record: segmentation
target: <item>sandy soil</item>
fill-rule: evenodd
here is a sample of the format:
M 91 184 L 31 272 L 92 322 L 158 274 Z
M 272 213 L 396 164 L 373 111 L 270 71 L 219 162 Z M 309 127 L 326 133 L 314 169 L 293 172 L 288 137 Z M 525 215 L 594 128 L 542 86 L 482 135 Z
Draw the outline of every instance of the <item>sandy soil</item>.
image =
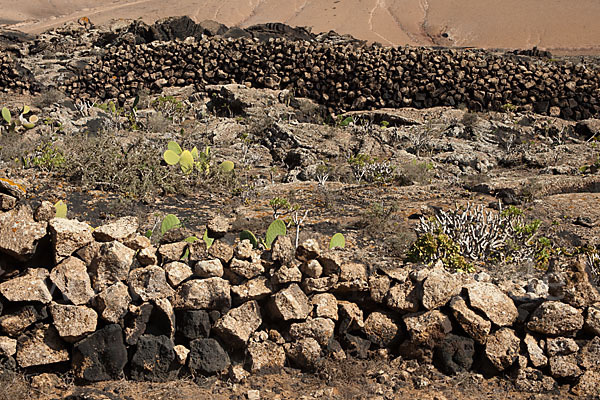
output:
M 390 45 L 428 45 L 471 46 L 489 48 L 530 48 L 534 46 L 561 54 L 600 54 L 600 3 L 596 0 L 579 0 L 575 2 L 562 0 L 295 0 L 174 0 L 166 3 L 162 0 L 120 0 L 101 2 L 90 0 L 30 0 L 18 3 L 12 0 L 0 0 L 3 15 L 0 19 L 0 26 L 35 33 L 87 16 L 95 23 L 104 23 L 115 18 L 143 18 L 147 23 L 166 16 L 191 15 L 195 20 L 214 19 L 229 26 L 238 25 L 243 27 L 266 22 L 284 22 L 293 26 L 311 26 L 314 32 L 334 30 L 340 33 L 349 33 L 358 38 Z

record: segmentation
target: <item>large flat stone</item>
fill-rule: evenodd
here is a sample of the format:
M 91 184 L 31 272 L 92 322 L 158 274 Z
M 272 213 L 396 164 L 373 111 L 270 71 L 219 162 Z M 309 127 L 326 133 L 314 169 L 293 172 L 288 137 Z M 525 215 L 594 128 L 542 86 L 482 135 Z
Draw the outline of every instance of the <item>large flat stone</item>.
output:
M 17 354 L 16 358 L 19 365 L 22 368 L 52 364 L 67 361 L 69 360 L 69 352 L 64 343 L 60 338 L 55 328 L 49 325 L 42 325 L 20 337 L 17 349 Z
M 76 257 L 68 257 L 53 268 L 50 274 L 50 279 L 67 299 L 76 305 L 83 305 L 88 303 L 94 297 L 94 292 L 91 286 L 91 281 L 87 271 L 87 266 L 82 260 Z
M 477 282 L 467 286 L 467 291 L 471 307 L 481 311 L 490 321 L 499 326 L 510 326 L 518 318 L 518 311 L 513 301 L 495 285 L 491 283 L 481 282 Z
M 229 309 L 231 306 L 231 292 L 229 282 L 223 279 L 216 277 L 205 279 L 196 279 L 185 282 L 178 287 L 175 297 L 174 306 L 177 309 L 203 309 L 216 310 Z
M 28 269 L 25 275 L 11 279 L 0 284 L 0 293 L 9 301 L 13 302 L 28 301 L 32 301 L 44 303 L 48 303 L 52 300 L 52 296 L 45 282 L 45 281 L 49 274 L 47 270 L 43 269 Z

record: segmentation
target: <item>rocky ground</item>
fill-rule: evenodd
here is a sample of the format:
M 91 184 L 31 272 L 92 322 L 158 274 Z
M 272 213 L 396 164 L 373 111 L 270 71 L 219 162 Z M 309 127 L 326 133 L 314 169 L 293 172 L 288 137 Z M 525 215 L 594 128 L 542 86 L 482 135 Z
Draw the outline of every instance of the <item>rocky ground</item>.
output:
M 526 295 L 533 278 L 551 287 L 554 271 L 580 257 L 590 280 L 595 283 L 600 232 L 599 187 L 600 151 L 596 139 L 600 133 L 600 120 L 576 121 L 513 111 L 475 113 L 453 108 L 375 110 L 332 116 L 318 104 L 285 91 L 249 88 L 235 84 L 204 87 L 165 88 L 161 95 L 141 94 L 134 107 L 134 99 L 119 103 L 83 101 L 50 89 L 38 95 L 3 94 L 0 100 L 16 120 L 26 104 L 32 109 L 21 117 L 28 122 L 32 114 L 39 119 L 32 128 L 4 122 L 0 136 L 0 177 L 23 186 L 28 194 L 20 202 L 35 209 L 44 201 L 67 203 L 67 216 L 97 227 L 131 214 L 139 218 L 139 234 L 147 233 L 154 245 L 160 243 L 160 224 L 166 214 L 174 214 L 182 221 L 185 234 L 202 236 L 209 221 L 222 215 L 232 223 L 226 240 L 233 242 L 244 228 L 262 237 L 273 219 L 273 200 L 280 199 L 282 217 L 301 220 L 298 243 L 314 238 L 325 249 L 333 233 L 343 232 L 352 261 L 366 266 L 369 274 L 396 268 L 408 270 L 427 261 L 411 262 L 406 258 L 418 237 L 420 222 L 458 208 L 471 206 L 475 214 L 503 209 L 520 210 L 523 223 L 540 220 L 524 250 L 499 259 L 466 257 L 468 265 L 457 263 L 471 277 L 496 284 L 516 299 Z M 383 398 L 414 396 L 421 398 L 567 398 L 581 392 L 573 389 L 575 374 L 529 368 L 519 359 L 502 373 L 461 372 L 448 377 L 430 362 L 409 359 L 396 350 L 377 350 L 374 345 L 366 355 L 349 354 L 346 360 L 324 359 L 313 371 L 304 373 L 289 366 L 273 375 L 229 373 L 216 378 L 185 376 L 172 383 L 113 381 L 82 385 L 66 367 L 57 375 L 46 367 L 24 369 L 15 374 L 7 364 L 1 377 L 6 388 L 0 398 L 125 398 Z M 190 174 L 162 160 L 169 141 L 210 154 Z M 18 275 L 21 268 L 41 266 L 39 258 L 20 262 L 4 256 L 0 261 L 3 281 Z M 543 371 L 548 380 L 523 377 L 524 371 Z M 11 196 L 2 196 L 1 209 L 11 209 Z M 235 166 L 232 172 L 221 169 L 222 161 L 232 161 Z M 588 330 L 575 339 L 592 341 Z M 290 240 L 297 240 L 292 226 Z M 361 302 L 362 292 L 352 301 Z

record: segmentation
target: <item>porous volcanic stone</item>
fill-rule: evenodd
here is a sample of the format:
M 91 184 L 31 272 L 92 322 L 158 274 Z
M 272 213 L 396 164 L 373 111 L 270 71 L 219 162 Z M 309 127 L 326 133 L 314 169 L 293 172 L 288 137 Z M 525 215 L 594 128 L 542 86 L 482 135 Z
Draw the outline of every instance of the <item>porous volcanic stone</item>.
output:
M 53 303 L 48 307 L 52 316 L 54 325 L 62 339 L 68 342 L 72 343 L 95 331 L 96 330 L 98 315 L 94 310 L 84 306 L 64 305 Z
M 119 379 L 123 373 L 123 369 L 127 362 L 127 350 L 123 341 L 123 334 L 120 326 L 116 324 L 112 324 L 101 329 L 83 339 L 74 345 L 73 350 L 72 366 L 76 377 L 89 381 L 95 382 L 104 380 Z
M 284 368 L 286 359 L 285 351 L 283 347 L 269 340 L 262 342 L 249 342 L 247 349 L 247 353 L 249 357 L 250 372 L 255 373 L 275 373 Z
M 369 286 L 371 299 L 377 303 L 382 303 L 385 301 L 391 286 L 391 282 L 389 277 L 385 275 L 378 276 L 374 275 L 369 278 Z
M 131 304 L 129 306 L 129 312 L 125 320 L 125 326 L 124 330 L 125 342 L 128 345 L 135 345 L 141 336 L 146 330 L 147 325 L 151 317 L 154 306 L 149 303 L 145 303 L 138 306 Z
M 208 233 L 209 237 L 214 238 L 220 238 L 226 235 L 226 234 L 231 228 L 231 220 L 221 215 L 217 215 L 209 221 L 207 225 Z
M 271 297 L 269 305 L 273 315 L 277 318 L 285 320 L 291 320 L 306 319 L 310 313 L 312 308 L 306 295 L 297 284 L 293 283 L 287 288 L 280 291 Z
M 456 296 L 450 301 L 449 306 L 452 311 L 454 317 L 465 332 L 472 338 L 481 344 L 485 344 L 488 335 L 491 329 L 491 322 L 485 319 L 469 308 L 463 298 L 459 296 Z
M 277 285 L 284 285 L 289 283 L 296 282 L 296 283 L 301 282 L 302 278 L 302 274 L 299 268 L 295 266 L 283 265 L 273 274 L 272 282 Z
M 390 314 L 386 314 L 379 312 L 372 312 L 367 318 L 364 323 L 364 331 L 368 339 L 380 347 L 386 347 L 397 340 L 402 336 L 402 330 L 398 323 Z
M 21 261 L 25 261 L 31 258 L 35 253 L 39 240 L 46 236 L 47 232 L 47 222 L 37 222 L 33 220 L 31 209 L 26 206 L 21 206 L 6 212 L 0 212 L 0 253 L 7 254 Z
M 340 325 L 340 331 L 355 330 L 359 330 L 364 327 L 364 323 L 363 312 L 357 304 L 352 302 L 344 301 L 338 301 L 338 310 Z
M 132 379 L 140 381 L 148 381 L 163 382 L 171 379 L 175 377 L 178 370 L 179 364 L 176 360 L 176 356 L 173 342 L 167 336 L 142 335 L 137 342 L 136 350 L 131 360 L 130 366 L 131 370 L 130 374 Z
M 127 217 L 123 217 L 105 225 L 98 227 L 93 231 L 93 235 L 96 240 L 101 242 L 118 241 L 123 241 L 127 238 L 134 235 L 139 227 L 138 217 L 128 216 Z
M 138 268 L 130 271 L 128 280 L 130 291 L 144 301 L 155 300 L 172 296 L 175 292 L 167 282 L 166 277 L 165 270 L 158 266 L 150 266 L 143 268 Z
M 176 331 L 176 318 L 174 309 L 171 302 L 168 298 L 163 298 L 152 300 L 155 306 L 151 320 L 151 333 L 156 335 L 161 334 L 173 339 Z
M 91 286 L 90 278 L 87 272 L 87 266 L 83 261 L 76 257 L 68 257 L 53 268 L 50 274 L 50 279 L 67 299 L 76 305 L 85 305 L 93 298 L 94 292 Z
M 52 364 L 69 360 L 69 352 L 64 343 L 60 338 L 55 328 L 47 324 L 38 326 L 34 329 L 19 337 L 18 342 L 16 360 L 21 368 Z
M 240 260 L 235 258 L 231 260 L 230 267 L 231 271 L 240 276 L 246 279 L 251 279 L 256 277 L 264 273 L 264 268 L 260 261 L 261 260 L 251 260 L 253 261 Z
M 475 345 L 473 339 L 459 336 L 452 334 L 448 334 L 442 342 L 436 349 L 435 356 L 439 363 L 442 370 L 449 375 L 453 375 L 461 372 L 470 370 L 473 363 L 473 358 L 475 354 Z
M 95 307 L 103 319 L 111 323 L 118 323 L 124 317 L 127 312 L 129 305 L 132 300 L 127 286 L 121 282 L 118 282 L 107 288 L 96 296 L 94 300 Z
M 296 258 L 302 261 L 307 261 L 318 258 L 321 252 L 320 247 L 317 241 L 311 238 L 310 238 L 300 244 L 296 250 Z
M 313 278 L 320 278 L 323 272 L 323 268 L 319 262 L 315 259 L 312 260 L 309 260 L 309 261 L 302 264 L 301 268 L 301 272 L 308 277 Z
M 549 362 L 550 372 L 551 376 L 558 379 L 563 378 L 568 378 L 570 379 L 575 378 L 581 375 L 582 371 L 577 362 L 577 358 L 576 354 L 571 354 L 567 355 L 558 355 L 549 357 Z
M 589 306 L 587 310 L 587 315 L 585 321 L 585 330 L 599 337 L 600 333 L 600 303 L 596 303 L 596 304 Z
M 174 287 L 176 287 L 184 281 L 192 276 L 193 272 L 191 268 L 185 263 L 176 261 L 169 263 L 164 266 L 168 282 Z
M 577 396 L 579 396 L 582 398 L 598 398 L 600 395 L 600 371 L 596 370 L 586 370 L 581 376 L 578 381 L 576 385 L 572 387 L 571 392 Z
M 188 367 L 193 371 L 198 371 L 204 374 L 213 374 L 225 370 L 230 364 L 230 359 L 228 355 L 217 341 L 211 338 L 203 338 L 190 341 L 190 352 L 188 356 Z
M 7 211 L 12 209 L 16 207 L 17 201 L 18 200 L 14 197 L 3 193 L 0 193 L 0 210 L 3 211 Z M 34 218 L 36 222 L 41 222 L 38 218 Z
M 536 339 L 530 334 L 526 334 L 524 341 L 526 348 L 528 357 L 532 365 L 537 368 L 541 368 L 547 365 L 548 359 L 539 345 Z
M 192 340 L 200 338 L 205 338 L 209 336 L 211 328 L 211 324 L 209 316 L 207 312 L 203 310 L 184 310 L 177 313 L 177 331 L 181 333 L 185 338 Z
M 17 344 L 17 340 L 15 339 L 10 338 L 6 336 L 0 336 L 0 357 L 10 357 L 16 354 Z
M 230 262 L 234 254 L 233 247 L 226 243 L 220 240 L 215 240 L 211 246 L 208 250 L 208 254 L 215 258 L 220 260 L 222 263 L 226 264 Z
M 417 286 L 410 280 L 404 281 L 406 282 L 396 284 L 390 289 L 386 299 L 387 306 L 392 309 L 401 313 L 413 313 L 419 310 L 419 292 Z
M 237 244 L 234 249 L 234 256 L 239 259 L 244 260 L 250 259 L 253 255 L 255 252 L 252 244 L 248 239 L 244 239 L 238 243 Z
M 333 294 L 327 293 L 313 295 L 310 300 L 313 307 L 313 312 L 316 317 L 328 318 L 337 322 L 338 318 L 338 302 L 336 298 Z
M 222 262 L 218 259 L 199 261 L 195 264 L 194 269 L 194 274 L 201 278 L 222 277 L 224 272 L 223 266 Z
M 0 292 L 7 300 L 12 302 L 27 301 L 32 301 L 44 303 L 48 303 L 52 300 L 52 296 L 45 282 L 46 279 L 49 275 L 48 271 L 44 269 L 28 269 L 25 275 L 11 279 L 7 281 L 0 283 Z
M 102 291 L 117 282 L 124 281 L 128 278 L 130 270 L 133 264 L 135 254 L 134 250 L 130 249 L 118 241 L 103 243 L 91 263 L 88 270 L 92 279 L 92 286 L 97 292 Z
M 196 279 L 185 282 L 178 287 L 175 297 L 174 307 L 177 309 L 200 309 L 219 310 L 231 308 L 231 294 L 229 282 L 217 277 L 205 279 Z
M 289 264 L 294 258 L 295 249 L 289 236 L 283 236 L 279 235 L 275 240 L 272 246 L 272 260 L 277 261 L 282 265 Z
M 325 318 L 316 318 L 310 319 L 304 322 L 296 323 L 291 324 L 289 332 L 290 332 L 290 336 L 296 339 L 313 338 L 323 347 L 327 346 L 329 342 L 333 337 L 334 334 L 335 324 L 332 320 Z
M 49 221 L 48 226 L 52 239 L 56 261 L 60 261 L 62 259 L 70 256 L 76 251 L 82 248 L 93 241 L 92 229 L 89 225 L 83 222 L 61 218 L 54 218 Z
M 239 307 L 232 309 L 219 319 L 214 326 L 214 330 L 225 342 L 234 346 L 241 347 L 245 345 L 250 337 L 262 323 L 262 318 L 260 312 L 260 308 L 257 302 L 253 300 L 243 304 Z
M 271 294 L 272 294 L 272 286 L 268 278 L 261 276 L 254 279 L 246 281 L 246 282 L 240 285 L 231 287 L 231 291 L 236 300 L 238 300 L 241 302 L 245 302 L 251 300 L 259 300 L 265 298 Z
M 160 254 L 160 259 L 163 264 L 174 261 L 179 261 L 184 254 L 185 250 L 189 245 L 187 242 L 182 241 L 182 242 L 169 243 L 161 244 L 158 250 L 159 256 Z M 205 243 L 202 241 L 197 241 L 193 244 L 201 242 Z
M 460 294 L 462 288 L 461 281 L 455 275 L 450 273 L 439 262 L 434 269 L 432 269 L 423 283 L 422 292 L 422 303 L 426 310 L 431 310 L 443 306 L 453 297 Z
M 411 342 L 417 344 L 427 347 L 432 348 L 445 337 L 448 333 L 452 331 L 452 327 L 450 319 L 444 314 L 437 310 L 433 310 L 414 314 L 409 314 L 403 317 L 407 330 Z
M 583 327 L 584 319 L 581 311 L 567 304 L 557 301 L 549 301 L 541 304 L 532 314 L 530 320 L 527 324 L 527 328 L 532 331 L 547 335 L 573 336 Z
M 0 317 L 0 326 L 4 332 L 11 336 L 16 337 L 29 326 L 36 322 L 44 319 L 48 316 L 46 307 L 35 307 L 32 305 L 26 305 L 14 311 L 13 313 Z
M 311 370 L 316 367 L 321 357 L 321 348 L 316 339 L 308 337 L 308 338 L 301 339 L 293 343 L 286 343 L 284 346 L 286 355 L 292 364 L 304 370 Z
M 508 328 L 502 328 L 488 336 L 485 348 L 485 354 L 487 358 L 498 371 L 502 371 L 512 365 L 516 361 L 519 354 L 520 346 L 520 340 L 512 329 Z
M 471 307 L 481 311 L 490 320 L 495 324 L 499 326 L 510 326 L 518 318 L 518 311 L 513 301 L 495 285 L 491 283 L 481 282 L 477 282 L 466 287 Z
M 591 340 L 586 343 L 581 349 L 579 355 L 580 360 L 579 363 L 580 366 L 588 370 L 593 369 L 600 370 L 600 337 L 596 336 Z

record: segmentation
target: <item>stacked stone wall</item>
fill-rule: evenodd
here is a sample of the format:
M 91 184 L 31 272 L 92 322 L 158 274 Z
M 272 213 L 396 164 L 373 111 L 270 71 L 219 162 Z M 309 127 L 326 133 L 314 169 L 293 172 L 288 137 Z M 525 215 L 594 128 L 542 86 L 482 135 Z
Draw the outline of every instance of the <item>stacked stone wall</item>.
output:
M 260 88 L 289 89 L 297 96 L 308 97 L 328 106 L 333 111 L 396 107 L 464 106 L 474 111 L 511 109 L 528 110 L 570 119 L 583 119 L 600 116 L 600 70 L 594 67 L 553 60 L 494 53 L 473 49 L 459 50 L 403 47 L 357 46 L 346 44 L 329 44 L 273 38 L 263 42 L 246 38 L 203 37 L 200 41 L 174 41 L 110 47 L 105 55 L 88 64 L 79 75 L 69 80 L 63 88 L 77 97 L 132 98 L 144 87 L 158 93 L 165 86 L 196 85 L 200 90 L 205 84 L 244 83 Z
M 5 179 L 0 181 L 0 254 L 3 270 L 0 280 L 0 363 L 32 372 L 48 365 L 71 370 L 76 377 L 89 382 L 127 377 L 136 380 L 170 380 L 186 373 L 210 375 L 229 370 L 231 377 L 260 372 L 276 372 L 287 365 L 314 371 L 325 358 L 365 357 L 384 348 L 392 356 L 433 364 L 447 374 L 471 371 L 511 378 L 519 390 L 546 393 L 567 382 L 574 393 L 589 396 L 598 395 L 600 348 L 600 297 L 588 280 L 583 261 L 577 260 L 540 278 L 522 282 L 492 282 L 489 276 L 451 273 L 440 264 L 428 267 L 389 263 L 377 268 L 358 261 L 350 250 L 324 249 L 311 238 L 295 249 L 289 237 L 278 237 L 270 251 L 256 250 L 247 240 L 239 242 L 227 219 L 218 216 L 207 224 L 209 236 L 216 238 L 209 248 L 204 241 L 185 242 L 185 231 L 168 231 L 157 244 L 140 234 L 136 217 L 125 217 L 94 229 L 84 222 L 54 217 L 54 206 L 45 202 L 34 212 L 20 202 L 25 193 L 23 188 Z

